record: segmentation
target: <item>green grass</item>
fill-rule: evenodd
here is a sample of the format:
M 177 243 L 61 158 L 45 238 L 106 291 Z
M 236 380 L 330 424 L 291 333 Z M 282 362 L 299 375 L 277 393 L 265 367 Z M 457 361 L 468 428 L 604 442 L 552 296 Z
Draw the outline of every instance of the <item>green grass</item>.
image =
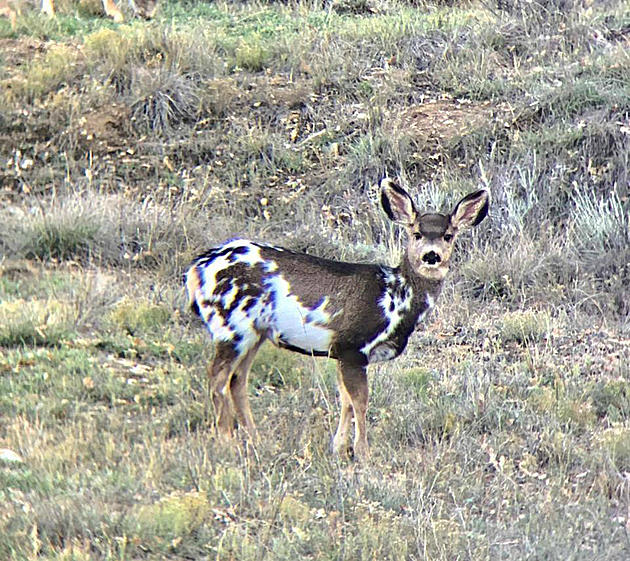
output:
M 55 301 L 29 300 L 18 299 L 14 301 L 5 301 L 0 304 L 0 346 L 10 347 L 15 346 L 57 346 L 65 339 L 73 338 L 72 319 L 72 309 Z
M 551 319 L 548 313 L 526 310 L 528 311 L 516 311 L 505 315 L 502 320 L 501 332 L 501 336 L 504 343 L 512 342 L 516 342 L 524 344 L 543 341 L 549 334 L 551 323 Z
M 123 295 L 140 288 L 119 281 L 108 288 L 118 305 L 96 304 L 96 314 L 107 321 L 83 327 L 80 335 L 51 349 L 36 343 L 4 348 L 0 366 L 0 406 L 7 420 L 0 434 L 2 446 L 20 453 L 25 463 L 3 464 L 0 474 L 5 509 L 0 525 L 2 552 L 9 558 L 90 558 L 188 557 L 210 554 L 219 558 L 259 559 L 262 551 L 275 559 L 307 554 L 371 559 L 375 552 L 384 559 L 403 559 L 421 554 L 447 560 L 474 546 L 476 560 L 496 554 L 518 559 L 529 549 L 529 531 L 537 531 L 536 553 L 553 556 L 566 551 L 576 559 L 606 551 L 614 559 L 624 557 L 626 543 L 609 514 L 612 502 L 624 500 L 616 475 L 628 467 L 627 425 L 630 403 L 613 337 L 565 326 L 543 313 L 495 313 L 472 318 L 471 336 L 444 337 L 467 312 L 451 306 L 438 328 L 430 326 L 401 360 L 371 370 L 370 436 L 374 458 L 365 468 L 331 458 L 327 449 L 337 418 L 333 361 L 309 359 L 266 345 L 254 364 L 250 392 L 262 442 L 253 450 L 235 442 L 227 447 L 212 436 L 203 367 L 210 354 L 201 325 L 180 325 L 166 306 Z M 35 276 L 30 285 L 45 293 L 54 290 L 62 308 L 85 273 L 54 273 L 54 282 Z M 19 285 L 5 282 L 4 298 L 19 307 Z M 539 326 L 547 333 L 547 323 L 556 322 L 552 342 L 539 339 Z M 519 345 L 488 344 L 516 332 Z M 191 349 L 178 356 L 177 344 Z M 576 537 L 587 537 L 587 549 Z M 598 351 L 583 352 L 579 344 Z
M 98 226 L 86 220 L 80 220 L 70 223 L 55 223 L 44 219 L 41 223 L 33 226 L 28 243 L 29 249 L 26 253 L 27 257 L 47 260 L 56 259 L 63 260 L 78 256 L 89 256 L 89 252 L 98 236 Z

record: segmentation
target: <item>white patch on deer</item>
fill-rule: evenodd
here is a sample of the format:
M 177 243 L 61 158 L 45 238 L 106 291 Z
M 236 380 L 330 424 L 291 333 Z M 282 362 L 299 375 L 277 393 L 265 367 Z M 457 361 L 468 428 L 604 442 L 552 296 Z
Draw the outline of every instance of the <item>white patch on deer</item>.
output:
M 331 316 L 325 309 L 329 301 L 328 297 L 323 298 L 315 308 L 310 308 L 302 304 L 296 296 L 292 294 L 289 282 L 280 275 L 276 275 L 266 279 L 266 284 L 269 290 L 272 312 L 268 327 L 268 337 L 276 344 L 283 344 L 292 346 L 308 352 L 329 352 L 334 332 L 325 326 L 329 324 Z
M 435 244 L 428 244 L 424 246 L 423 247 L 423 252 L 421 252 L 425 255 L 429 253 L 433 252 L 440 256 L 442 255 L 442 251 L 439 245 Z M 437 266 L 442 262 L 437 262 L 436 264 L 432 265 L 429 264 L 425 262 L 425 266 Z
M 398 355 L 397 350 L 387 343 L 402 319 L 405 313 L 410 311 L 413 293 L 411 286 L 406 286 L 405 279 L 391 270 L 382 268 L 385 284 L 385 290 L 379 302 L 384 317 L 387 321 L 387 327 L 359 350 L 367 357 L 369 363 L 389 360 Z
M 229 291 L 224 294 L 221 300 L 222 307 L 225 309 L 229 309 L 239 292 L 239 287 L 235 284 L 233 280 L 229 282 L 231 286 Z
M 0 448 L 0 461 L 8 462 L 13 463 L 22 463 L 25 461 L 17 453 L 12 450 L 4 448 Z
M 233 241 L 223 245 L 222 248 L 236 248 L 245 247 L 249 250 L 243 253 L 229 254 L 232 260 L 229 264 L 243 263 L 247 265 L 252 266 L 258 263 L 263 263 L 265 262 L 261 256 L 259 246 L 250 242 L 242 240 L 233 240 Z
M 426 307 L 419 315 L 416 321 L 415 328 L 416 326 L 416 330 L 429 312 L 430 312 L 434 305 L 434 298 L 430 295 L 426 293 L 425 303 Z
M 387 343 L 383 343 L 378 345 L 377 345 L 370 351 L 369 356 L 369 363 L 382 362 L 390 360 L 396 357 L 398 353 L 396 349 Z
M 203 295 L 208 300 L 212 300 L 213 293 L 216 286 L 216 277 L 218 273 L 236 264 L 242 263 L 251 267 L 257 264 L 262 264 L 266 272 L 270 272 L 275 271 L 278 267 L 274 261 L 267 261 L 262 258 L 259 246 L 248 241 L 236 239 L 217 247 L 213 249 L 218 252 L 224 251 L 222 255 L 210 258 L 200 259 L 197 265 L 200 270 L 201 281 L 200 283 Z M 243 248 L 247 251 L 226 251 L 224 250 L 239 250 Z
M 212 338 L 221 341 L 232 341 L 234 338 L 234 330 L 226 323 L 221 315 L 212 307 L 207 307 L 200 309 L 203 319 L 210 333 Z
M 248 311 L 244 310 L 249 298 L 244 298 L 238 304 L 225 318 L 221 312 L 230 308 L 238 298 L 240 288 L 235 280 L 226 278 L 223 282 L 229 283 L 229 289 L 222 294 L 217 294 L 217 274 L 222 271 L 240 263 L 250 266 L 261 264 L 266 272 L 277 269 L 277 264 L 273 261 L 267 261 L 262 258 L 259 246 L 248 241 L 236 239 L 217 247 L 212 250 L 222 255 L 203 257 L 196 262 L 187 273 L 187 284 L 191 299 L 197 302 L 202 317 L 213 339 L 228 342 L 238 338 L 237 351 L 247 350 L 258 339 L 253 326 L 257 306 L 250 307 Z M 222 310 L 218 308 L 220 303 Z
M 237 336 L 236 351 L 240 354 L 245 353 L 254 346 L 260 337 L 255 326 L 257 316 L 263 304 L 260 298 L 256 299 L 256 303 L 247 310 L 244 310 L 252 297 L 245 297 L 234 310 L 230 311 L 228 321 Z

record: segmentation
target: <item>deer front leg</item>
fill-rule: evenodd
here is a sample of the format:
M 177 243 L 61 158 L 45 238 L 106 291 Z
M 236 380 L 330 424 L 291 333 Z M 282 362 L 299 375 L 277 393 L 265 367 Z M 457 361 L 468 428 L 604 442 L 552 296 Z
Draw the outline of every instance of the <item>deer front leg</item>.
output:
M 122 12 L 115 2 L 114 0 L 102 0 L 103 8 L 106 15 L 112 18 L 114 22 L 119 23 L 124 23 L 124 16 Z
M 355 422 L 354 453 L 355 457 L 360 461 L 366 460 L 369 456 L 369 449 L 367 440 L 366 415 L 369 395 L 366 368 L 362 366 L 346 363 L 340 361 L 341 382 L 340 386 L 346 391 L 350 401 Z M 345 438 L 344 429 L 346 434 L 351 418 L 347 412 L 344 418 L 344 399 L 342 396 L 342 414 L 338 431 L 340 439 Z
M 338 427 L 332 442 L 332 453 L 339 455 L 346 452 L 347 437 L 354 414 L 351 398 L 346 389 L 343 380 L 343 376 L 340 362 L 338 364 L 337 378 L 340 397 L 340 415 Z
M 10 22 L 11 28 L 13 31 L 16 29 L 17 15 L 16 11 L 11 8 L 7 3 L 3 2 L 0 5 L 0 16 L 7 17 Z
M 41 11 L 47 15 L 54 18 L 55 14 L 54 0 L 42 0 L 41 5 Z

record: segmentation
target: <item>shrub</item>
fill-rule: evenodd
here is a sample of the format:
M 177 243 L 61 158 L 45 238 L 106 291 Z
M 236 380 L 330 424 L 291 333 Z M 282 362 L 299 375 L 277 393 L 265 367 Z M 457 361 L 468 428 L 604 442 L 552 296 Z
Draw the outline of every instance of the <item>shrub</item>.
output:
M 134 126 L 139 132 L 162 135 L 171 132 L 179 125 L 186 122 L 194 121 L 201 104 L 199 88 L 192 77 L 180 75 L 176 72 L 167 70 L 163 68 L 156 71 L 137 68 L 133 75 L 131 86 L 131 95 L 133 100 L 131 104 L 131 119 Z
M 26 244 L 26 257 L 47 260 L 53 259 L 62 260 L 89 258 L 99 231 L 99 226 L 85 216 L 75 217 L 50 215 L 42 217 L 28 226 Z
M 171 316 L 171 310 L 163 306 L 153 304 L 146 302 L 133 301 L 125 299 L 118 303 L 114 308 L 109 315 L 109 320 L 115 325 L 133 335 L 140 333 L 152 333 L 162 329 L 169 320 Z
M 53 46 L 41 59 L 34 60 L 29 66 L 26 74 L 23 79 L 15 78 L 10 81 L 10 87 L 4 91 L 9 101 L 18 100 L 22 101 L 27 100 L 31 102 L 36 99 L 41 98 L 65 84 L 69 85 L 74 79 L 83 73 L 83 68 L 79 61 L 78 51 L 64 45 Z

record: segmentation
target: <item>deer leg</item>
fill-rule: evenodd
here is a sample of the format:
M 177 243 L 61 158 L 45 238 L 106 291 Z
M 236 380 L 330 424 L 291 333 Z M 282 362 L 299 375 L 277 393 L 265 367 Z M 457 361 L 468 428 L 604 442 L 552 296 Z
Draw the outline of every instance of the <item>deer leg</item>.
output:
M 112 18 L 114 22 L 119 23 L 124 22 L 124 16 L 120 9 L 114 1 L 115 0 L 102 0 L 103 8 L 106 15 Z
M 366 368 L 362 366 L 344 362 L 340 362 L 341 377 L 343 385 L 350 399 L 353 411 L 355 422 L 354 453 L 355 457 L 359 460 L 366 460 L 369 455 L 369 449 L 367 441 L 366 418 L 369 391 L 368 386 Z M 342 421 L 343 417 L 340 421 L 340 427 Z M 346 423 L 350 421 L 345 420 Z
M 239 359 L 238 354 L 231 344 L 218 343 L 215 348 L 215 355 L 212 363 L 208 366 L 209 388 L 215 411 L 215 419 L 217 431 L 220 436 L 231 438 L 233 428 L 234 418 L 229 396 L 230 390 L 230 380 L 234 371 L 234 365 Z
M 337 378 L 341 404 L 340 407 L 340 416 L 337 430 L 332 442 L 332 450 L 334 454 L 338 455 L 345 451 L 349 429 L 354 415 L 351 398 L 344 384 L 341 363 L 338 364 Z
M 251 347 L 237 367 L 230 381 L 230 393 L 233 405 L 237 415 L 239 422 L 245 429 L 251 439 L 256 440 L 256 429 L 249 403 L 247 392 L 247 380 L 249 372 L 255 356 L 259 348 L 263 341 L 262 337 Z
M 6 17 L 9 19 L 12 31 L 16 29 L 17 15 L 15 11 L 8 6 L 2 6 L 0 9 L 0 16 Z
M 54 2 L 54 0 L 42 0 L 41 5 L 41 11 L 51 17 L 54 17 L 55 13 Z

